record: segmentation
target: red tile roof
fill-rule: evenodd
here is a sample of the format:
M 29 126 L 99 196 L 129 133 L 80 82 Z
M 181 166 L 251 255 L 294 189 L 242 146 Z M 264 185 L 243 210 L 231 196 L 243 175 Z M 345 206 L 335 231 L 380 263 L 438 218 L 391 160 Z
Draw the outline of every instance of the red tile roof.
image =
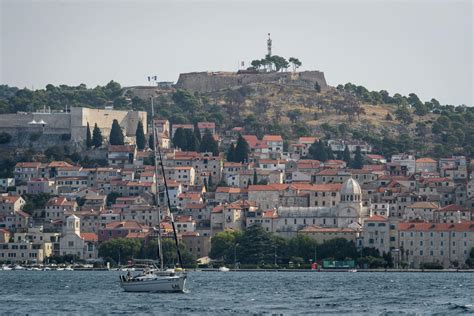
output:
M 85 241 L 90 242 L 96 242 L 98 241 L 98 237 L 96 233 L 81 233 L 81 236 Z
M 417 223 L 411 222 L 403 222 L 398 224 L 399 231 L 422 231 L 426 232 L 429 231 L 459 231 L 461 232 L 466 231 L 470 231 L 474 232 L 474 221 L 466 221 L 459 223 L 429 223 L 421 222 Z
M 277 142 L 282 142 L 283 140 L 281 136 L 282 135 L 264 135 L 263 139 L 261 140 L 264 142 L 270 142 L 268 141 L 274 142 L 279 141 Z
M 365 221 L 369 221 L 374 222 L 372 221 L 379 222 L 383 222 L 387 221 L 387 218 L 377 215 L 373 215 L 370 217 L 365 219 Z

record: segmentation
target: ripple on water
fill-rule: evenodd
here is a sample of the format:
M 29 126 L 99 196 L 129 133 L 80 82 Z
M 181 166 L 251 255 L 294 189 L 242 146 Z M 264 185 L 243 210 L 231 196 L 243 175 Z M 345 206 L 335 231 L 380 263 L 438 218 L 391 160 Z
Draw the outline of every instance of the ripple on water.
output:
M 472 294 L 474 290 L 474 274 L 464 273 L 353 273 L 247 272 L 232 273 L 196 272 L 189 273 L 187 294 L 170 294 L 124 293 L 118 283 L 119 272 L 90 272 L 76 271 L 68 273 L 67 278 L 62 271 L 0 271 L 0 313 L 39 314 L 152 314 L 220 315 L 235 314 L 277 315 L 282 314 L 380 314 L 385 315 L 423 313 L 423 314 L 474 313 Z

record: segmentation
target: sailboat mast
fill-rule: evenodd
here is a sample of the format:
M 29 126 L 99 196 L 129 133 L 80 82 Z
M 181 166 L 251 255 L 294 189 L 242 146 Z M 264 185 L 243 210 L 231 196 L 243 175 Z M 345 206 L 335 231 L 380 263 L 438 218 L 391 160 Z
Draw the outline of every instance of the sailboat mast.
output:
M 162 271 L 164 269 L 163 254 L 162 250 L 161 227 L 161 212 L 159 204 L 159 191 L 158 176 L 157 153 L 157 142 L 158 144 L 154 116 L 154 110 L 153 97 L 151 97 L 151 103 L 152 125 L 153 145 L 155 173 L 156 177 L 155 182 L 156 187 L 155 200 L 155 206 L 157 207 L 158 217 L 158 249 L 160 261 L 160 267 Z
M 164 183 L 168 208 L 170 212 L 171 217 L 171 221 L 174 237 L 175 244 L 178 256 L 179 264 L 181 268 L 183 268 L 181 252 L 180 252 L 176 229 L 174 221 L 173 215 L 171 212 L 171 205 L 169 196 L 169 192 L 167 184 L 162 156 L 161 150 L 160 148 L 159 141 L 157 145 L 156 143 L 155 149 L 157 146 L 158 150 L 158 154 L 160 161 L 161 167 Z

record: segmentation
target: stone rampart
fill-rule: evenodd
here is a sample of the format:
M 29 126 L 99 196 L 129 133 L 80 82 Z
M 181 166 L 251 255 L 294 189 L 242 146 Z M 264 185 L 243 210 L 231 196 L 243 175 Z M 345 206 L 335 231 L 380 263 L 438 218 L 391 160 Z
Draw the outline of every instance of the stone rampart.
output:
M 145 135 L 147 132 L 147 113 L 142 111 L 122 111 L 103 109 L 97 109 L 72 107 L 70 112 L 30 113 L 26 113 L 4 114 L 0 115 L 0 132 L 6 132 L 13 136 L 19 136 L 22 134 L 31 134 L 35 133 L 43 135 L 55 135 L 70 134 L 72 142 L 79 142 L 85 139 L 87 123 L 90 124 L 91 133 L 96 123 L 101 130 L 104 138 L 108 138 L 111 128 L 113 120 L 117 119 L 124 132 L 124 136 L 134 138 L 139 120 L 143 122 Z
M 205 93 L 210 92 L 237 87 L 250 84 L 259 83 L 276 83 L 292 85 L 312 89 L 314 89 L 317 82 L 322 89 L 327 89 L 327 84 L 323 72 L 317 71 L 305 71 L 303 72 L 280 72 L 258 73 L 242 73 L 220 72 L 197 72 L 180 74 L 178 81 L 175 86 L 176 88 Z

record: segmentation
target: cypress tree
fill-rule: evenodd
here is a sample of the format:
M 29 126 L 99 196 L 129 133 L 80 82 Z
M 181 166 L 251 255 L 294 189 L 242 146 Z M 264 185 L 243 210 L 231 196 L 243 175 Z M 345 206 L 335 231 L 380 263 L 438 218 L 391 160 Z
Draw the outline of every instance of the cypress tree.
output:
M 114 118 L 111 130 L 109 139 L 109 143 L 112 145 L 123 145 L 124 143 L 124 136 L 122 132 L 122 130 L 117 120 L 115 119 Z
M 343 153 L 342 160 L 346 162 L 347 166 L 350 166 L 351 164 L 351 158 L 349 149 L 347 145 L 346 145 Z
M 201 142 L 199 151 L 202 152 L 211 152 L 214 156 L 218 156 L 218 154 L 219 154 L 217 141 L 214 138 L 210 131 L 211 130 L 206 129 Z
M 151 150 L 155 150 L 154 149 L 153 134 L 150 134 L 148 141 L 148 146 Z
M 96 148 L 100 147 L 102 145 L 103 139 L 101 132 L 101 131 L 98 127 L 97 123 L 96 123 L 93 130 L 92 141 L 92 145 Z
M 180 127 L 175 132 L 173 139 L 173 144 L 175 148 L 179 148 L 184 151 L 186 151 L 188 147 L 187 145 L 187 141 L 185 131 L 184 129 Z
M 196 136 L 194 132 L 188 129 L 185 130 L 186 144 L 187 146 L 186 151 L 198 151 L 200 146 L 199 141 Z
M 87 122 L 86 137 L 86 145 L 87 149 L 90 149 L 91 148 L 93 144 L 92 143 L 92 138 L 90 129 L 89 122 Z
M 242 136 L 243 135 L 239 135 L 239 136 L 235 150 L 235 161 L 238 162 L 243 162 L 241 163 L 248 161 L 248 156 L 250 151 L 249 146 L 247 142 Z
M 327 158 L 328 160 L 335 159 L 335 156 L 330 146 L 328 145 L 329 146 L 325 146 L 325 152 L 326 150 Z
M 227 153 L 226 160 L 229 162 L 236 162 L 236 156 L 235 158 L 236 152 L 235 145 L 232 143 Z
M 257 184 L 258 180 L 256 169 L 254 167 L 253 182 L 255 184 Z
M 137 125 L 136 134 L 136 141 L 137 149 L 140 150 L 144 150 L 146 145 L 146 140 L 144 132 L 143 124 L 140 120 Z
M 213 186 L 212 176 L 210 173 L 208 179 L 207 183 L 208 189 L 211 190 Z
M 362 155 L 360 146 L 357 146 L 356 148 L 355 155 L 353 163 L 353 168 L 356 169 L 363 169 L 364 159 Z
M 194 133 L 198 141 L 201 142 L 202 138 L 202 136 L 200 132 L 200 129 L 198 128 L 198 124 L 197 122 L 194 126 Z
M 326 147 L 321 139 L 320 141 L 315 141 L 311 146 L 309 150 L 310 155 L 313 159 L 318 160 L 323 162 L 328 160 L 328 155 L 326 149 Z

